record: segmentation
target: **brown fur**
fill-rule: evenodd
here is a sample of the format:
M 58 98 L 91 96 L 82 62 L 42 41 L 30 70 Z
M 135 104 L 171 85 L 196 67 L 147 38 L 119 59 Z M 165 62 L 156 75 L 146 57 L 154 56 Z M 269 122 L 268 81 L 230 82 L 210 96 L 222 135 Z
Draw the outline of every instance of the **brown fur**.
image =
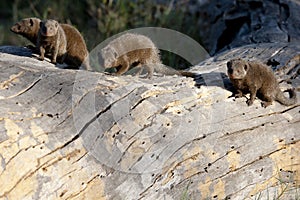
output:
M 88 58 L 89 54 L 86 45 L 85 41 L 79 31 L 74 27 L 70 25 L 66 24 L 61 24 L 61 26 L 65 33 L 67 41 L 67 54 L 65 60 L 66 63 L 70 65 L 74 66 L 78 68 L 82 65 L 86 70 L 92 70 L 92 68 L 90 67 Z
M 250 99 L 246 100 L 248 105 L 252 105 L 257 95 L 263 100 L 262 104 L 263 108 L 269 106 L 275 100 L 282 104 L 287 106 L 295 104 L 297 102 L 296 95 L 294 89 L 289 89 L 290 98 L 285 97 L 282 91 L 280 90 L 279 85 L 272 70 L 267 66 L 261 63 L 257 62 L 253 62 L 247 61 L 240 59 L 232 59 L 227 64 L 227 69 L 228 75 L 236 90 L 235 98 L 242 97 L 246 93 L 250 93 Z
M 66 38 L 67 42 L 67 53 L 64 61 L 65 61 L 66 64 L 71 65 L 70 68 L 73 68 L 78 69 L 82 64 L 85 69 L 91 70 L 91 68 L 89 64 L 88 56 L 88 52 L 85 41 L 79 31 L 74 27 L 70 25 L 66 24 L 60 24 L 65 33 Z M 38 34 L 40 28 L 40 24 L 41 20 L 37 18 L 25 18 L 13 25 L 10 30 L 15 33 L 21 35 L 29 40 L 34 44 L 36 45 L 37 44 Z
M 162 64 L 160 59 L 159 50 L 151 40 L 151 39 L 143 35 L 130 33 L 126 33 L 113 40 L 105 47 L 101 51 L 98 55 L 99 61 L 102 65 L 102 59 L 103 61 L 104 68 L 116 68 L 117 70 L 116 75 L 121 75 L 128 71 L 131 66 L 140 67 L 136 75 L 140 75 L 143 66 L 147 71 L 147 78 L 151 78 L 153 75 L 153 71 L 157 71 L 164 74 L 173 75 L 182 75 L 194 77 L 196 75 L 191 72 L 178 71 L 167 67 Z

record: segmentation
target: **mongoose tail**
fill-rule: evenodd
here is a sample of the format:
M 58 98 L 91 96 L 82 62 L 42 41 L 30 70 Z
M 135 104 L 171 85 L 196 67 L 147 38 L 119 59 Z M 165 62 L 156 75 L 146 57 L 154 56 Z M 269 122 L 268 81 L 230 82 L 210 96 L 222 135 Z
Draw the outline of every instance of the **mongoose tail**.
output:
M 192 72 L 180 70 L 176 70 L 163 64 L 155 64 L 154 69 L 154 71 L 165 75 L 176 75 L 190 77 L 195 78 L 197 74 Z
M 179 73 L 183 76 L 194 78 L 198 75 L 197 74 L 192 72 L 186 71 L 184 71 L 180 70 Z
M 289 98 L 285 97 L 283 92 L 282 91 L 278 91 L 278 92 L 275 97 L 275 101 L 276 100 L 280 103 L 284 105 L 288 106 L 296 104 L 297 100 L 297 96 L 294 88 L 290 89 L 286 89 L 288 90 L 284 91 L 289 93 Z

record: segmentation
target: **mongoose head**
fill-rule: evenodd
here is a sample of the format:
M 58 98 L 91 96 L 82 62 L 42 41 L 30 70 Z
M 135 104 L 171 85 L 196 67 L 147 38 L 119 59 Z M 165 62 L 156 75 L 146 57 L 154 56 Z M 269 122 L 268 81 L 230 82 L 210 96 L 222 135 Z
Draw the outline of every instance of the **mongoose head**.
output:
M 116 62 L 118 57 L 118 53 L 115 50 L 115 49 L 109 46 L 106 47 L 101 50 L 101 54 L 104 64 L 103 62 L 104 68 L 109 68 L 114 67 L 114 63 Z
M 37 18 L 25 18 L 18 22 L 10 28 L 11 31 L 18 34 L 25 35 L 37 34 L 39 28 L 39 24 L 41 20 Z
M 48 37 L 55 36 L 57 34 L 58 30 L 59 23 L 57 21 L 49 19 L 50 20 L 41 21 L 40 24 L 40 33 L 44 36 Z
M 227 62 L 227 72 L 230 79 L 243 79 L 246 75 L 249 68 L 249 64 L 245 61 L 239 58 L 237 59 L 233 59 Z

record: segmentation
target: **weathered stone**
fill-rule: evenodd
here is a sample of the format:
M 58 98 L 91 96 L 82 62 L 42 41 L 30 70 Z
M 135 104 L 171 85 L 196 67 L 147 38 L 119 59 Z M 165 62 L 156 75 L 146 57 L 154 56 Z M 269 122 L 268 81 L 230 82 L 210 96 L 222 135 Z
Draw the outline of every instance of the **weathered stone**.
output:
M 136 78 L 129 76 L 114 77 L 102 73 L 59 69 L 47 62 L 28 57 L 12 55 L 13 49 L 20 51 L 15 47 L 9 47 L 9 53 L 4 53 L 7 47 L 0 47 L 0 132 L 0 182 L 6 184 L 0 184 L 0 198 L 15 199 L 197 199 L 248 199 L 261 197 L 292 199 L 296 197 L 299 186 L 300 122 L 299 103 L 293 106 L 285 107 L 276 102 L 267 108 L 262 108 L 258 99 L 251 108 L 246 105 L 246 98 L 236 99 L 228 98 L 231 94 L 229 81 L 226 75 L 226 62 L 230 59 L 238 56 L 248 59 L 256 59 L 266 62 L 271 58 L 279 63 L 275 67 L 280 68 L 293 55 L 297 53 L 297 47 L 284 44 L 271 44 L 249 45 L 227 51 L 206 60 L 190 70 L 200 73 L 196 79 L 173 76 L 156 76 L 151 80 Z M 298 75 L 293 80 L 299 79 Z

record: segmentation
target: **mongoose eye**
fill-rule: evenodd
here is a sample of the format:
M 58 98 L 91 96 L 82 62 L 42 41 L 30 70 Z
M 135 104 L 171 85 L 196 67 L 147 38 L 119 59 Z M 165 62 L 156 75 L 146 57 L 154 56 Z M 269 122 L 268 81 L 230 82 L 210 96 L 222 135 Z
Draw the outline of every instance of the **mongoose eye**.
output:
M 228 68 L 232 66 L 232 64 L 230 60 L 229 62 L 228 60 L 227 65 Z

